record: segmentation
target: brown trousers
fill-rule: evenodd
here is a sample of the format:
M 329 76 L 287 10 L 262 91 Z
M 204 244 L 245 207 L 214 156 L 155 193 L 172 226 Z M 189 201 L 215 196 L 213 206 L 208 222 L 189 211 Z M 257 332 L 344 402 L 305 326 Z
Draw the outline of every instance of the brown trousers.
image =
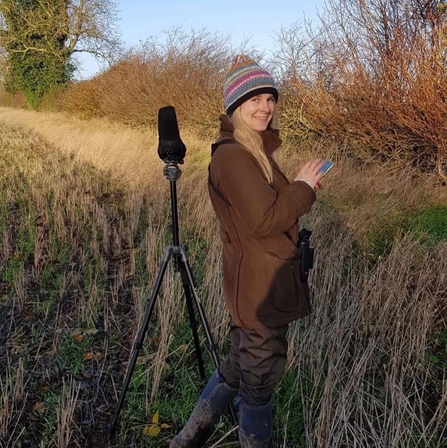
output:
M 286 336 L 288 325 L 275 328 L 249 329 L 232 326 L 230 332 L 230 351 L 228 357 L 219 368 L 219 373 L 231 387 L 238 388 L 239 394 L 249 406 L 262 406 L 268 403 L 273 393 L 275 387 L 280 380 L 284 372 L 288 348 Z

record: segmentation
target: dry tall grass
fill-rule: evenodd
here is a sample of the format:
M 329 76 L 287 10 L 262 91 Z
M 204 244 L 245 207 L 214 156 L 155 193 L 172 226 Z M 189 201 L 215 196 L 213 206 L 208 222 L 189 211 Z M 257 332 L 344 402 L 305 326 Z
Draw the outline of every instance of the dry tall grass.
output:
M 162 175 L 163 164 L 156 154 L 155 136 L 127 129 L 118 125 L 113 128 L 105 122 L 84 122 L 64 116 L 37 114 L 30 111 L 2 111 L 2 144 L 5 151 L 2 166 L 6 199 L 6 225 L 3 229 L 0 267 L 4 292 L 12 287 L 14 292 L 2 312 L 21 316 L 25 319 L 54 319 L 42 338 L 53 340 L 51 352 L 55 357 L 68 334 L 82 334 L 99 325 L 105 332 L 117 333 L 127 351 L 144 313 L 150 285 L 140 284 L 136 279 L 142 268 L 136 265 L 144 260 L 146 275 L 153 279 L 157 271 L 164 243 L 173 244 L 168 219 L 169 183 Z M 172 327 L 182 314 L 183 307 L 178 305 L 178 286 L 174 287 L 173 279 L 167 274 L 156 309 L 160 338 L 155 354 L 148 355 L 145 362 L 152 378 L 148 384 L 147 407 L 154 401 L 172 338 Z M 15 366 L 16 358 L 12 356 L 13 361 L 2 380 L 2 398 L 6 403 L 2 429 L 9 446 L 16 446 L 11 440 L 21 435 L 17 431 L 9 432 L 21 418 L 20 406 L 31 405 L 10 385 L 20 386 L 19 373 Z M 180 219 L 184 222 L 197 217 L 204 227 L 211 215 L 209 204 L 201 210 L 205 189 L 195 187 L 197 176 L 188 173 L 192 168 L 185 167 L 181 184 L 185 184 L 191 193 L 185 194 L 184 186 L 179 188 Z M 57 412 L 57 442 L 48 440 L 48 446 L 70 446 L 79 439 L 72 420 L 72 399 L 62 402 Z M 54 281 L 58 283 L 57 310 L 51 310 L 54 306 L 43 289 L 44 278 L 54 264 L 68 267 Z M 1 359 L 9 362 L 9 349 L 23 329 L 19 322 L 16 327 L 3 326 L 8 343 Z M 94 165 L 112 178 L 114 186 L 98 185 L 90 175 Z M 111 359 L 104 356 L 101 369 L 104 379 L 110 376 Z M 193 141 L 189 147 L 192 164 L 201 162 Z M 41 366 L 40 350 L 36 350 L 36 366 L 43 369 L 44 376 L 52 376 L 47 367 Z M 29 235 L 31 247 L 22 249 L 20 241 L 21 232 Z M 13 279 L 8 280 L 11 260 L 20 259 Z M 107 341 L 103 341 L 98 353 L 107 353 Z M 222 332 L 222 322 L 216 328 L 216 339 Z M 147 227 L 141 237 L 141 222 L 147 222 Z M 202 254 L 191 253 L 191 263 Z M 121 315 L 126 306 L 130 311 L 128 317 Z M 30 306 L 38 309 L 36 316 L 28 310 Z M 45 349 L 44 359 L 52 357 Z M 119 389 L 113 382 L 107 388 Z M 32 377 L 36 376 L 36 371 L 26 372 Z M 85 171 L 80 171 L 81 160 Z M 21 221 L 22 212 L 26 222 Z
M 0 268 L 2 275 L 27 251 L 26 263 L 20 263 L 8 285 L 4 281 L 3 312 L 12 318 L 2 320 L 2 333 L 6 339 L 0 356 L 5 369 L 1 377 L 0 433 L 5 447 L 19 446 L 27 433 L 22 421 L 46 421 L 35 429 L 45 435 L 41 446 L 99 446 L 90 433 L 110 418 L 123 376 L 131 344 L 142 316 L 164 244 L 170 239 L 168 183 L 162 176 L 163 163 L 156 156 L 156 136 L 101 121 L 83 122 L 67 116 L 1 109 L 0 114 L 2 147 L 7 155 L 1 159 L 7 224 L 3 229 Z M 313 211 L 302 223 L 313 230 L 312 240 L 317 247 L 315 265 L 312 275 L 313 316 L 291 326 L 288 374 L 295 383 L 289 396 L 278 396 L 276 446 L 341 447 L 440 447 L 446 441 L 447 391 L 445 375 L 430 360 L 439 333 L 446 326 L 447 272 L 445 243 L 428 250 L 406 235 L 396 237 L 390 253 L 372 264 L 362 240 L 381 212 L 405 205 L 412 208 L 423 193 L 425 205 L 438 202 L 443 189 L 428 189 L 413 173 L 396 179 L 388 168 L 356 167 L 353 163 L 339 158 Z M 188 151 L 183 175 L 178 182 L 181 240 L 190 242 L 191 265 L 204 267 L 198 290 L 215 337 L 223 348 L 228 329 L 228 316 L 221 297 L 220 246 L 215 222 L 206 191 L 206 166 L 208 147 L 186 135 Z M 175 349 L 170 345 L 183 317 L 178 280 L 168 275 L 139 364 L 147 376 L 140 395 L 131 401 L 143 404 L 142 415 L 151 415 L 154 403 L 165 398 L 159 388 L 170 371 L 180 372 L 192 346 Z M 80 356 L 81 372 L 71 378 L 56 368 L 63 347 L 70 343 L 74 352 L 92 331 L 97 336 Z M 52 282 L 44 277 L 50 267 L 59 275 L 54 303 L 44 293 Z M 141 446 L 152 442 L 139 436 L 140 429 L 128 430 L 127 446 Z M 305 442 L 291 442 L 299 414 L 304 418 Z M 280 160 L 292 175 L 297 153 L 286 150 Z M 40 398 L 27 394 L 24 384 L 40 383 Z M 20 247 L 20 232 L 29 233 L 31 247 Z M 58 396 L 53 417 L 49 412 L 52 388 Z M 185 350 L 174 365 L 166 362 L 175 350 Z M 92 167 L 101 169 L 113 182 L 101 181 Z M 38 341 L 31 338 L 42 323 L 45 329 Z M 169 435 L 153 442 L 159 447 L 169 439 Z M 29 356 L 26 370 L 19 357 Z M 315 147 L 314 153 L 326 153 L 327 149 Z M 70 268 L 57 272 L 58 263 Z M 230 446 L 225 439 L 216 446 Z M 28 348 L 18 342 L 28 340 Z

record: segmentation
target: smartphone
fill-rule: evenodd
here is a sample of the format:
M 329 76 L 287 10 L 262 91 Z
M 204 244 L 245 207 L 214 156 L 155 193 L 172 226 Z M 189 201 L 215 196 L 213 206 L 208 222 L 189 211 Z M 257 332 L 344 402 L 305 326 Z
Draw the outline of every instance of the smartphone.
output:
M 325 161 L 323 165 L 319 171 L 319 173 L 322 172 L 323 174 L 321 178 L 323 178 L 326 173 L 333 167 L 333 163 L 330 161 Z

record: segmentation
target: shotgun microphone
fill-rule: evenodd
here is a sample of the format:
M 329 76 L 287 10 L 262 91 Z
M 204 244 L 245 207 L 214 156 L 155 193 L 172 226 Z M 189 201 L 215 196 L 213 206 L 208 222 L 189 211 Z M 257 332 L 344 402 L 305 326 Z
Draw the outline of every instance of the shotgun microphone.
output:
M 158 154 L 161 159 L 166 163 L 182 164 L 186 153 L 186 148 L 180 137 L 178 125 L 175 110 L 173 106 L 167 106 L 160 109 L 158 115 L 158 129 L 159 139 Z

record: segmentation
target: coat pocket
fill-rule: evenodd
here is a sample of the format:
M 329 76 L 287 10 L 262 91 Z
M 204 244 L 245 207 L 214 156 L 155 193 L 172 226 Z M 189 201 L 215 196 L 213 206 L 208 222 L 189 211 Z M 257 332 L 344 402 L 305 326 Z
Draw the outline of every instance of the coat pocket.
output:
M 295 251 L 291 251 L 290 246 L 265 250 L 266 257 L 268 262 L 272 279 L 271 283 L 272 287 L 271 294 L 278 310 L 285 312 L 290 312 L 295 311 L 301 307 L 303 299 L 306 299 L 305 295 L 304 286 L 300 279 L 300 261 Z

